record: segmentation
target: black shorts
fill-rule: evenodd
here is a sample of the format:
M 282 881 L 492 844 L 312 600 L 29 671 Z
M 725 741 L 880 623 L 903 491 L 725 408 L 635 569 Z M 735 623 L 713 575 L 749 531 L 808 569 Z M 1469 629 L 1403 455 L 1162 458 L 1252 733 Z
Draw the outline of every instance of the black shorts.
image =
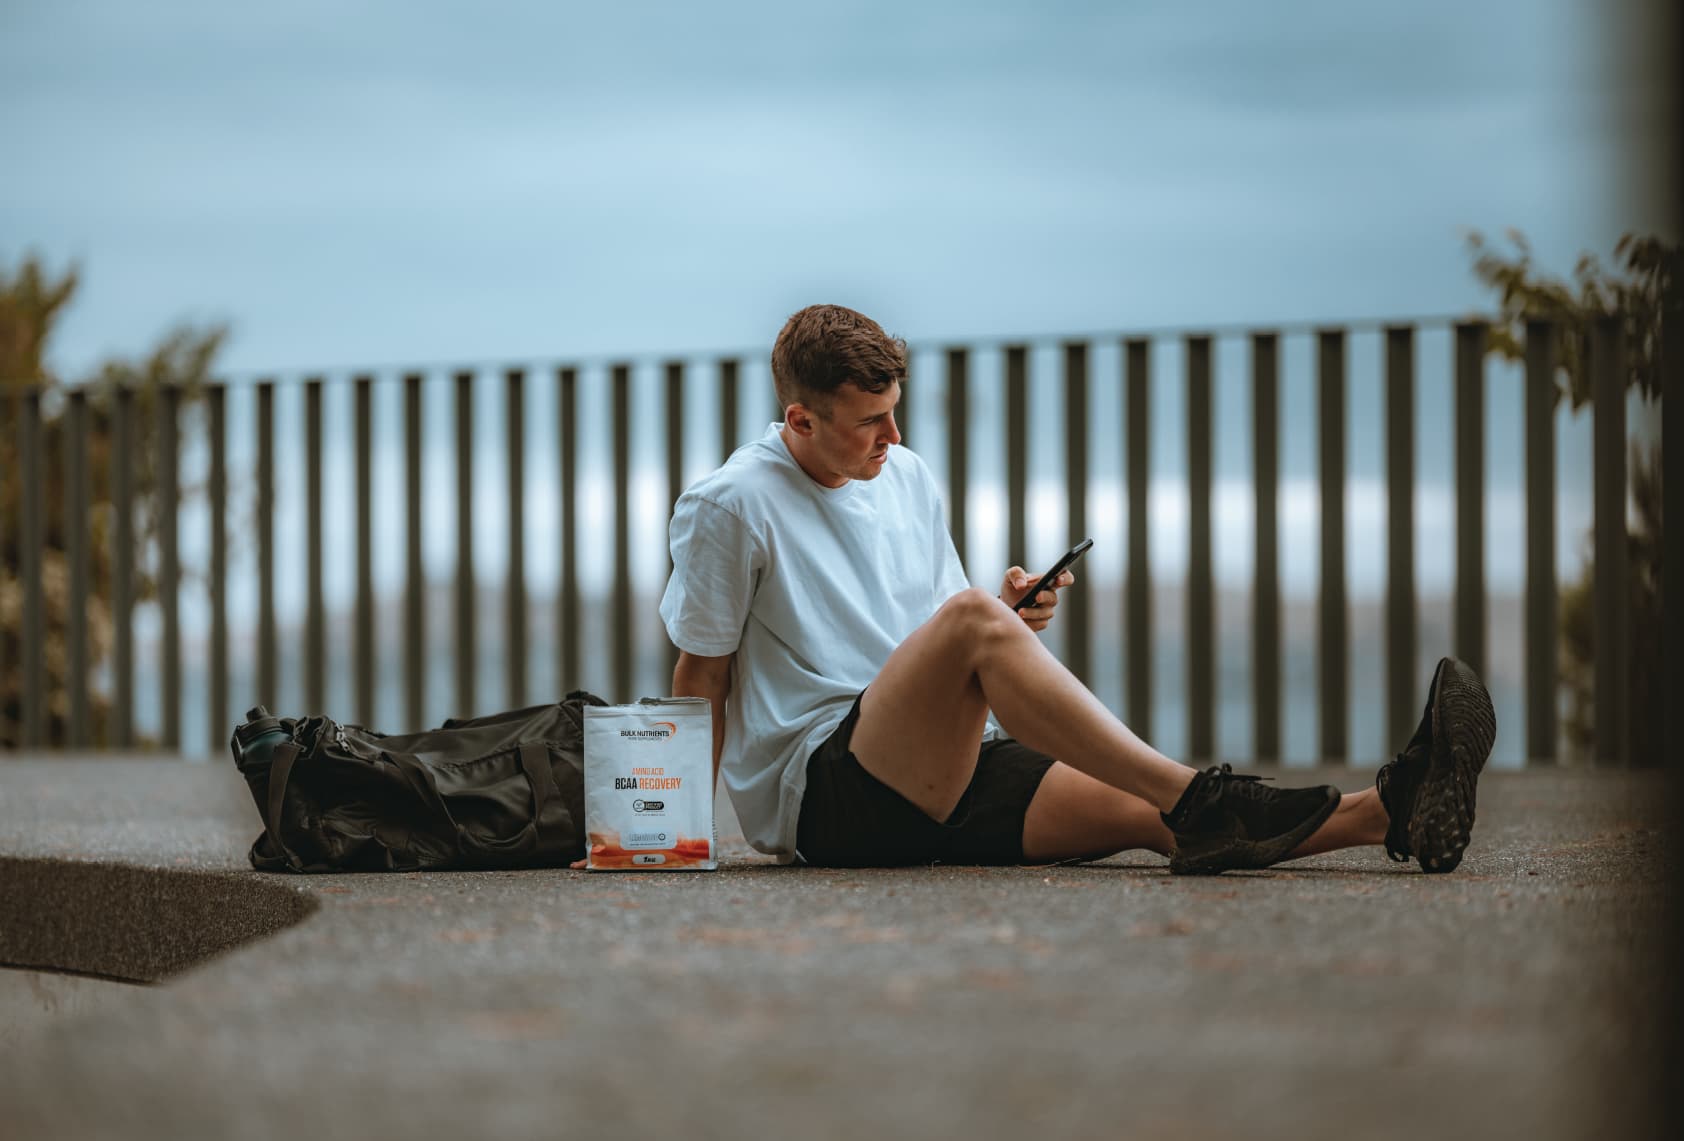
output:
M 1053 759 L 1008 738 L 982 742 L 973 778 L 948 820 L 940 823 L 864 769 L 848 747 L 860 713 L 860 697 L 850 711 L 832 735 L 813 751 L 807 762 L 807 782 L 799 815 L 797 847 L 801 860 L 812 865 L 842 867 L 895 866 L 926 864 L 1010 865 L 1023 863 L 1023 826 L 1029 805 Z

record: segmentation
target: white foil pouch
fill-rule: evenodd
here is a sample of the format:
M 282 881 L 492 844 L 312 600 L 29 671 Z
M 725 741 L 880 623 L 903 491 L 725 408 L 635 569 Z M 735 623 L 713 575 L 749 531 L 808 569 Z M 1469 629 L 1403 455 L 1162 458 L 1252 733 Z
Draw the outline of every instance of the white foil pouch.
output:
M 589 870 L 715 870 L 717 866 L 712 759 L 713 734 L 711 702 L 699 697 L 644 698 L 636 704 L 584 707 L 584 775 Z

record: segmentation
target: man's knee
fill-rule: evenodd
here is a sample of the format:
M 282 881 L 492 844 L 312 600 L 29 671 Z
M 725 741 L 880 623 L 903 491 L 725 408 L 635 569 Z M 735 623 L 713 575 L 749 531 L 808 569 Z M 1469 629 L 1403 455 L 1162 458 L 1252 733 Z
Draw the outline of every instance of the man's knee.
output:
M 935 620 L 962 638 L 967 646 L 979 646 L 1000 637 L 1006 636 L 1022 623 L 1016 614 L 997 598 L 981 588 L 972 587 L 952 596 L 937 612 Z

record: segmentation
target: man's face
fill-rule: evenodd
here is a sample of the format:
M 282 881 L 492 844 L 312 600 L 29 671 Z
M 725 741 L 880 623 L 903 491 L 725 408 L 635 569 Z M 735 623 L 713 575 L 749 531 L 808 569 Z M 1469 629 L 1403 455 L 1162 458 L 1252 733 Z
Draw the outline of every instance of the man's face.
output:
M 816 471 L 809 468 L 809 474 L 826 487 L 841 487 L 850 479 L 871 480 L 880 473 L 886 461 L 889 447 L 902 440 L 893 414 L 902 393 L 898 381 L 880 393 L 867 392 L 851 384 L 845 384 L 836 390 L 829 415 L 824 417 L 805 409 L 811 429 L 806 459 Z

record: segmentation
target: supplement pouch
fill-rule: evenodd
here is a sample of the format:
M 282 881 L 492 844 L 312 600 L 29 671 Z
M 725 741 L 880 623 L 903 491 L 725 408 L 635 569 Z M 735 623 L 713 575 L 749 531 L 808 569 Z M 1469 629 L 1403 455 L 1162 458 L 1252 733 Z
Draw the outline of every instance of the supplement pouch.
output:
M 637 704 L 588 707 L 584 710 L 584 778 L 589 870 L 712 870 L 717 868 L 712 754 L 713 736 L 711 703 L 703 697 L 642 698 Z

